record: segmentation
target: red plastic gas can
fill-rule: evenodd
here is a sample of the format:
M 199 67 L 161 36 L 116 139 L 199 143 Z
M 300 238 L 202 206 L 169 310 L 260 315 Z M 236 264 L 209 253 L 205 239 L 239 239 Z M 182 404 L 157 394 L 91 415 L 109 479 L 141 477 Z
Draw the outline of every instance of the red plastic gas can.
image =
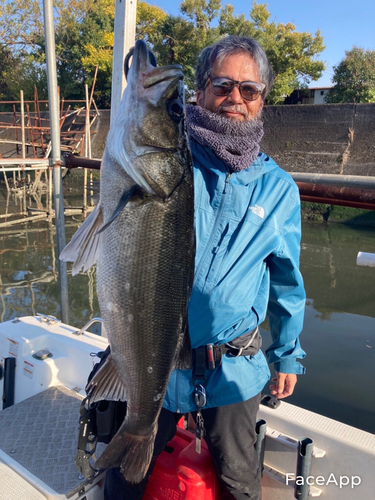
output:
M 217 481 L 212 462 L 206 443 L 202 439 L 201 454 L 198 454 L 195 450 L 195 434 L 177 426 L 177 431 L 175 436 L 168 444 L 166 448 L 161 454 L 156 462 L 153 472 L 149 480 L 143 500 L 215 500 L 218 489 Z

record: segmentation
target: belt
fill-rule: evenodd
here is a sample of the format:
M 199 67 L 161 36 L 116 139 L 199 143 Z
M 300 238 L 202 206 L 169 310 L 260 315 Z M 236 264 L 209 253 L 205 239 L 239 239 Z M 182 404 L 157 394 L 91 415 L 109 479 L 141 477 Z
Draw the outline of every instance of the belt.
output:
M 236 357 L 250 355 L 255 355 L 259 350 L 261 346 L 261 336 L 257 326 L 255 329 L 237 338 L 231 342 L 219 345 L 209 344 L 202 346 L 192 350 L 193 380 L 205 379 L 205 369 L 213 370 L 221 365 L 223 355 L 231 357 Z

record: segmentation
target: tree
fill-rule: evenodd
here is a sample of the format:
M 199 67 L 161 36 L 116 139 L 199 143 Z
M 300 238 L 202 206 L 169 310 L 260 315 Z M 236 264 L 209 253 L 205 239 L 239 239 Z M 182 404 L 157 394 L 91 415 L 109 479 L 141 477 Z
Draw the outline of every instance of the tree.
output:
M 285 95 L 289 95 L 293 90 L 307 84 L 312 80 L 318 80 L 325 68 L 323 62 L 316 60 L 317 56 L 324 50 L 323 39 L 319 31 L 314 35 L 304 32 L 297 32 L 295 26 L 290 23 L 286 25 L 269 21 L 270 15 L 266 4 L 258 4 L 254 0 L 248 20 L 244 14 L 235 16 L 233 7 L 229 5 L 221 6 L 221 0 L 183 0 L 181 7 L 182 16 L 174 17 L 169 17 L 161 27 L 162 40 L 155 44 L 155 51 L 159 57 L 161 63 L 179 63 L 184 67 L 185 79 L 191 94 L 194 88 L 194 72 L 197 56 L 204 47 L 227 35 L 239 35 L 248 36 L 256 39 L 266 51 L 274 71 L 275 79 L 275 84 L 268 98 L 269 103 L 276 104 L 284 101 Z M 219 23 L 213 26 L 215 20 Z
M 182 0 L 180 16 L 169 16 L 159 8 L 138 0 L 136 37 L 145 40 L 155 52 L 159 64 L 181 64 L 184 68 L 186 84 L 190 93 L 194 93 L 194 71 L 197 57 L 203 48 L 224 36 L 233 34 L 250 36 L 258 40 L 264 48 L 272 64 L 275 75 L 275 85 L 268 99 L 271 104 L 280 102 L 295 89 L 321 76 L 325 64 L 316 59 L 324 48 L 323 40 L 319 31 L 314 35 L 298 32 L 293 24 L 282 24 L 271 21 L 267 5 L 253 2 L 249 18 L 242 14 L 235 16 L 233 7 L 229 5 L 222 6 L 222 0 Z M 84 95 L 84 83 L 91 85 L 96 67 L 98 67 L 96 89 L 94 97 L 100 107 L 110 107 L 114 16 L 114 0 L 54 0 L 56 50 L 58 81 L 61 88 L 61 95 L 68 99 L 82 99 Z M 3 45 L 25 69 L 23 78 L 16 79 L 14 91 L 22 84 L 27 88 L 32 88 L 27 82 L 27 77 L 33 78 L 38 71 L 42 76 L 44 69 L 44 40 L 40 0 L 7 0 L 4 6 L 0 7 L 0 39 Z M 42 81 L 37 84 L 43 88 Z M 4 83 L 0 76 L 0 85 Z
M 187 93 L 188 97 L 192 97 L 195 93 L 195 80 L 194 76 L 197 57 L 204 47 L 213 43 L 220 38 L 220 32 L 218 27 L 211 27 L 212 21 L 219 15 L 221 8 L 221 0 L 182 0 L 181 7 L 182 16 L 169 16 L 161 23 L 160 30 L 161 38 L 158 40 L 150 39 L 153 44 L 153 48 L 160 64 L 179 64 L 183 66 L 184 70 L 184 80 L 187 86 Z
M 354 46 L 351 51 L 346 51 L 346 56 L 339 65 L 334 66 L 334 75 L 332 80 L 334 85 L 326 98 L 327 103 L 368 103 L 375 102 L 375 51 L 365 50 Z
M 274 72 L 275 82 L 267 101 L 272 104 L 277 104 L 284 101 L 285 96 L 291 94 L 293 90 L 306 86 L 310 81 L 319 79 L 325 67 L 323 62 L 315 59 L 324 50 L 323 39 L 319 30 L 313 35 L 309 33 L 296 31 L 296 26 L 291 23 L 286 24 L 270 22 L 270 14 L 267 8 L 267 4 L 258 4 L 253 0 L 249 21 L 243 14 L 234 17 L 232 5 L 228 5 L 222 10 L 220 18 L 220 34 L 242 35 L 254 38 L 261 44 L 267 54 Z
M 113 0 L 98 0 L 93 3 L 91 11 L 82 22 L 82 32 L 87 33 L 88 38 L 81 48 L 81 55 L 79 62 L 86 75 L 87 83 L 92 84 L 93 79 L 96 66 L 98 66 L 98 72 L 95 95 L 94 96 L 98 106 L 105 107 L 110 107 L 112 72 L 112 61 L 114 38 L 113 28 L 114 24 L 115 6 Z M 142 1 L 138 1 L 137 8 L 137 21 L 136 39 L 143 39 L 151 46 L 160 39 L 161 24 L 168 16 L 163 10 L 155 6 L 152 6 Z M 95 32 L 95 36 L 91 35 Z M 106 19 L 105 23 L 102 21 Z

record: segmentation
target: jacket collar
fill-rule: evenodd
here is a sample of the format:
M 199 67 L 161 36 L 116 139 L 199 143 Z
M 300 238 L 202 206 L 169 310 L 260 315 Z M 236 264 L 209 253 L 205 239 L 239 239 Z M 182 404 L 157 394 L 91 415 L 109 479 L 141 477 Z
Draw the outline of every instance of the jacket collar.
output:
M 259 153 L 257 157 L 251 165 L 246 169 L 239 172 L 231 172 L 231 178 L 239 184 L 246 185 L 254 181 L 263 175 L 278 167 L 277 166 L 274 161 L 264 153 Z M 193 139 L 191 139 L 190 143 L 193 156 L 193 161 L 198 160 L 201 166 L 215 172 L 220 176 L 226 175 L 230 173 L 230 169 L 226 163 L 217 157 L 211 148 L 207 146 L 203 146 Z

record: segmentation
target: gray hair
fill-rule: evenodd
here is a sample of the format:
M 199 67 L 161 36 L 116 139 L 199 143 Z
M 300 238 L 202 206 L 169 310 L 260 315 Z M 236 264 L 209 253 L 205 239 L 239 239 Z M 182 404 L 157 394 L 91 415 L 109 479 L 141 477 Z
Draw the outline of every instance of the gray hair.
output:
M 202 91 L 205 89 L 209 75 L 216 61 L 220 64 L 227 55 L 235 53 L 246 53 L 254 59 L 258 67 L 260 79 L 261 83 L 265 84 L 265 88 L 262 94 L 262 99 L 265 100 L 272 87 L 274 80 L 272 69 L 266 54 L 263 49 L 256 40 L 245 36 L 226 36 L 203 50 L 198 57 L 195 76 L 197 89 Z

